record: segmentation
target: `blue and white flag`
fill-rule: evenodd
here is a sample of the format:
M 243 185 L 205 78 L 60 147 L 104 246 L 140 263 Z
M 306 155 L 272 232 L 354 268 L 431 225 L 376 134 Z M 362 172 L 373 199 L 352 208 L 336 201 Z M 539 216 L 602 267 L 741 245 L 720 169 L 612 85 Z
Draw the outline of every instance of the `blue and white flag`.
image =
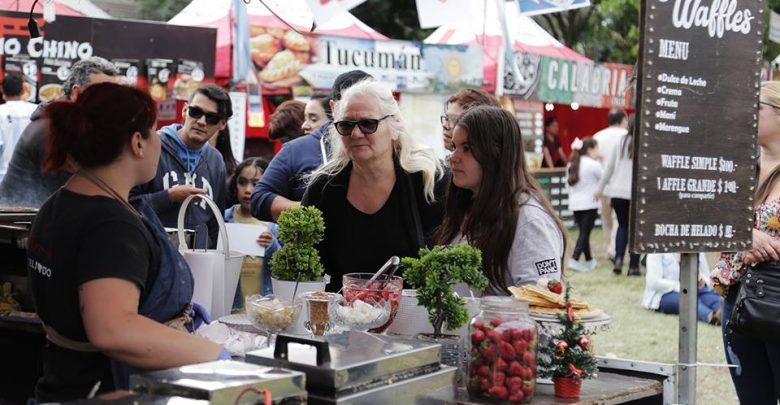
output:
M 579 8 L 591 6 L 590 0 L 516 0 L 521 15 L 530 16 L 564 11 Z

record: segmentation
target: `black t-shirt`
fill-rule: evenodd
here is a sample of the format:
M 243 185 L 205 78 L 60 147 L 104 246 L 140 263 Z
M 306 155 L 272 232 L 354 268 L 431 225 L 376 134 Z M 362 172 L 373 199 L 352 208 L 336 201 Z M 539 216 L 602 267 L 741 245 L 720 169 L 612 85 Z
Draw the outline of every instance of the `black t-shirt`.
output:
M 141 292 L 141 302 L 159 272 L 160 252 L 154 237 L 139 218 L 119 201 L 104 196 L 87 196 L 60 189 L 49 198 L 39 211 L 30 232 L 28 244 L 28 277 L 37 312 L 43 323 L 53 328 L 61 335 L 72 340 L 88 342 L 81 315 L 78 289 L 82 284 L 96 279 L 115 278 L 128 280 L 136 284 Z M 48 343 L 44 350 L 44 374 L 37 387 L 38 400 L 58 401 L 84 397 L 97 381 L 101 381 L 101 392 L 113 390 L 113 381 L 108 357 L 100 353 L 77 352 Z
M 348 167 L 332 179 L 322 179 L 310 187 L 304 199 L 304 205 L 314 205 L 322 211 L 325 225 L 325 233 L 323 241 L 318 246 L 325 272 L 331 276 L 331 282 L 327 286 L 327 291 L 338 291 L 342 285 L 342 275 L 353 272 L 374 273 L 392 256 L 407 257 L 417 257 L 419 246 L 411 216 L 409 188 L 404 186 L 408 181 L 406 177 L 397 176 L 396 182 L 384 206 L 374 214 L 366 214 L 355 208 L 347 199 L 348 186 L 351 169 Z M 428 225 L 428 216 L 423 214 L 422 232 L 431 230 L 433 226 Z M 441 217 L 433 221 L 438 225 Z

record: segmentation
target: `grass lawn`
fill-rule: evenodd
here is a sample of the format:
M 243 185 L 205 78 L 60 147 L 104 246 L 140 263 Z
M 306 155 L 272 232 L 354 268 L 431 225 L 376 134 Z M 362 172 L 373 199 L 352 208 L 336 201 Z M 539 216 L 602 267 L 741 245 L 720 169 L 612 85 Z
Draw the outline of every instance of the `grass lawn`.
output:
M 607 312 L 612 318 L 612 326 L 610 331 L 598 335 L 593 338 L 594 349 L 598 355 L 613 355 L 621 358 L 652 361 L 671 364 L 676 363 L 678 350 L 678 317 L 654 312 L 642 308 L 640 304 L 644 288 L 644 277 L 625 277 L 626 267 L 620 277 L 613 274 L 611 263 L 606 257 L 605 241 L 601 229 L 596 229 L 591 236 L 591 247 L 599 263 L 597 269 L 587 273 L 567 272 L 568 279 L 575 290 L 574 295 Z M 727 368 L 700 367 L 697 372 L 697 383 L 696 396 L 698 404 L 737 404 L 737 398 Z M 726 364 L 720 328 L 699 322 L 698 327 L 698 362 L 703 363 Z M 569 250 L 577 238 L 577 230 L 570 232 Z M 714 265 L 717 254 L 708 254 L 708 261 L 710 266 Z M 627 268 L 628 256 L 625 260 Z

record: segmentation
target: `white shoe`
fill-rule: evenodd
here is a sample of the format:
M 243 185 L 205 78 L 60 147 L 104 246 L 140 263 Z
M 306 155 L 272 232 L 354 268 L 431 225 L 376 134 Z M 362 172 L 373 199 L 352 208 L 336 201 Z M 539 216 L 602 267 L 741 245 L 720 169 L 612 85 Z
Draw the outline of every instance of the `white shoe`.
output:
M 597 262 L 595 258 L 593 258 L 585 263 L 585 267 L 586 271 L 590 271 L 595 269 L 597 266 Z
M 584 272 L 588 270 L 581 264 L 577 261 L 572 258 L 569 258 L 567 263 L 567 267 L 572 270 L 579 272 Z

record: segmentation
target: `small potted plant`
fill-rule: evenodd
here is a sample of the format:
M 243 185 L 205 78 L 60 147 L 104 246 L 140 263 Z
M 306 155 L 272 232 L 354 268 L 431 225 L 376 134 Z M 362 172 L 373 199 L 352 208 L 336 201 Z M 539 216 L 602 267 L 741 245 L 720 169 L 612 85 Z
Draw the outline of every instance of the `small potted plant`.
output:
M 598 367 L 597 366 L 589 338 L 583 335 L 584 327 L 573 315 L 569 300 L 571 288 L 567 285 L 565 290 L 564 299 L 566 312 L 558 315 L 558 319 L 562 326 L 562 330 L 551 337 L 547 345 L 540 347 L 540 354 L 538 362 L 538 372 L 539 376 L 553 379 L 555 396 L 563 398 L 579 398 L 582 380 L 594 377 Z
M 321 212 L 315 207 L 307 207 L 301 206 L 283 211 L 277 222 L 279 226 L 279 238 L 284 246 L 274 254 L 269 264 L 271 270 L 273 291 L 276 296 L 294 300 L 293 294 L 297 287 L 297 293 L 319 290 L 324 290 L 328 281 L 318 251 L 314 246 L 323 239 L 324 231 L 324 222 Z
M 464 299 L 455 295 L 452 288 L 455 284 L 464 283 L 470 287 L 482 291 L 487 287 L 488 281 L 481 271 L 481 253 L 478 249 L 468 245 L 460 245 L 452 247 L 437 246 L 431 249 L 422 248 L 418 258 L 403 258 L 404 278 L 412 287 L 416 288 L 418 303 L 427 310 L 429 320 L 433 328 L 433 333 L 421 333 L 418 338 L 426 340 L 434 340 L 443 345 L 443 362 L 460 367 L 460 347 L 461 335 L 443 334 L 443 328 L 453 332 L 470 320 Z M 446 353 L 452 350 L 456 353 Z

